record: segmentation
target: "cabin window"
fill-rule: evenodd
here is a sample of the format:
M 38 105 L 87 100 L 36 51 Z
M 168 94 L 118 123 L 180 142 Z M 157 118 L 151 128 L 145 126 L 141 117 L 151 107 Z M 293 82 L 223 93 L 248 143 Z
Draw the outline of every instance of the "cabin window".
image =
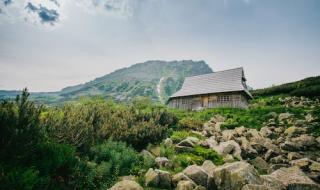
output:
M 218 102 L 229 102 L 230 100 L 230 96 L 226 95 L 221 95 L 223 96 L 218 96 Z
M 182 104 L 187 104 L 188 103 L 187 99 L 182 99 Z

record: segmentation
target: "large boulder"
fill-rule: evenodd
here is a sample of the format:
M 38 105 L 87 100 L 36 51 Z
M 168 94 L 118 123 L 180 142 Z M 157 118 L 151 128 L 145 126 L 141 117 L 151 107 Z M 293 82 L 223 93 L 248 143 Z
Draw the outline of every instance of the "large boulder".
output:
M 189 181 L 193 182 L 189 177 L 184 174 L 185 173 L 179 172 L 181 173 L 178 173 L 172 176 L 172 182 L 175 187 L 176 187 L 180 180 L 181 181 Z
M 286 113 L 280 113 L 278 116 L 278 120 L 281 121 L 287 120 L 288 119 L 292 117 L 293 115 L 294 114 Z
M 233 140 L 229 140 L 231 141 L 222 142 L 217 146 L 213 148 L 214 150 L 220 154 L 224 155 L 231 154 L 233 157 L 239 159 L 237 160 L 242 160 L 241 153 L 241 149 L 239 144 Z
M 137 182 L 129 180 L 123 180 L 117 183 L 108 190 L 143 190 L 143 189 Z
M 193 182 L 189 180 L 181 180 L 183 181 L 179 181 L 177 185 L 176 190 L 193 190 L 196 186 L 197 185 Z
M 205 160 L 202 165 L 202 167 L 206 172 L 207 173 L 212 176 L 213 175 L 213 171 L 216 167 L 214 163 L 210 160 Z
M 298 145 L 304 149 L 308 149 L 308 148 L 313 146 L 317 144 L 315 137 L 308 135 L 304 134 L 298 137 L 294 138 L 293 138 L 290 140 L 294 143 L 300 144 Z
M 172 165 L 171 161 L 167 158 L 165 157 L 159 157 L 155 158 L 155 163 L 156 163 L 158 167 L 171 167 Z
M 214 173 L 213 178 L 214 176 L 215 183 L 219 190 L 239 190 L 244 186 L 247 184 L 254 184 L 261 185 L 263 182 L 259 175 L 257 171 L 253 166 L 248 163 L 244 161 L 237 161 L 239 162 L 228 163 L 218 167 L 214 169 Z
M 266 174 L 269 170 L 270 169 L 269 165 L 265 160 L 260 157 L 256 157 L 256 158 L 250 161 L 250 162 L 259 172 L 260 173 Z
M 222 137 L 224 141 L 227 141 L 235 139 L 237 133 L 236 132 L 236 131 L 229 129 L 231 130 L 223 130 L 222 133 Z
M 192 137 L 187 137 L 187 138 L 183 140 L 177 144 L 179 146 L 192 147 L 196 146 L 195 145 L 199 140 L 198 138 Z
M 263 175 L 259 176 L 261 177 L 263 181 L 263 185 L 267 187 L 268 189 L 269 190 L 285 190 L 285 187 L 283 183 L 277 179 L 269 175 Z
M 280 181 L 281 181 L 288 190 L 319 190 L 320 188 L 320 186 L 313 181 L 297 167 L 292 167 L 288 168 L 281 168 L 275 171 L 271 174 L 269 175 L 271 176 Z
M 289 137 L 295 137 L 299 135 L 304 134 L 307 132 L 307 129 L 305 128 L 293 126 L 288 128 L 287 128 L 284 133 L 286 135 Z
M 192 165 L 190 166 L 189 166 L 183 170 L 183 173 L 198 185 L 200 185 L 206 187 L 210 187 L 214 186 L 212 176 L 211 176 L 201 167 L 196 165 Z
M 154 170 L 151 168 L 150 168 L 145 175 L 145 185 L 148 186 L 154 187 L 169 188 L 171 187 L 171 177 L 169 172 L 156 169 Z
M 238 140 L 240 144 L 241 150 L 241 155 L 244 159 L 249 158 L 255 158 L 258 154 L 257 150 L 253 149 L 253 148 L 248 140 L 244 137 L 240 137 L 239 139 L 238 137 Z
M 269 188 L 264 185 L 249 184 L 247 184 L 240 189 L 242 190 L 271 190 Z

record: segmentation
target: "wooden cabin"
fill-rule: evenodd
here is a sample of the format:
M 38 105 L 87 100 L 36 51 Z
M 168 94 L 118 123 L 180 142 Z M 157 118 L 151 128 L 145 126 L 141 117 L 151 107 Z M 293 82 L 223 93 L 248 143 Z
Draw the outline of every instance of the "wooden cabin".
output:
M 248 100 L 253 98 L 247 88 L 246 81 L 244 74 L 243 68 L 236 68 L 234 69 L 226 70 L 207 74 L 189 77 L 186 77 L 181 89 L 171 96 L 167 102 L 168 107 L 190 110 L 197 110 L 205 108 L 231 107 L 236 108 L 248 108 Z

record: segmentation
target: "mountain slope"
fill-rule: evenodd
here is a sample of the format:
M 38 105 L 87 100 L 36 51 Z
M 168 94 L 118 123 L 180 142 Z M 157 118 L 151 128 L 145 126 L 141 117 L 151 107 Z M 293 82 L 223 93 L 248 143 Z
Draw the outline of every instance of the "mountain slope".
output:
M 46 93 L 32 93 L 31 97 L 35 102 L 52 103 L 63 102 L 73 100 L 83 96 L 94 96 L 99 95 L 107 98 L 111 98 L 117 101 L 129 101 L 135 97 L 142 96 L 146 96 L 150 97 L 155 101 L 159 101 L 163 102 L 172 94 L 180 88 L 185 77 L 195 75 L 211 73 L 212 69 L 203 61 L 182 60 L 184 61 L 173 61 L 169 62 L 163 61 L 149 61 L 133 65 L 127 68 L 120 69 L 86 83 L 74 86 L 67 87 L 58 92 Z M 6 94 L 3 90 L 0 94 L 0 99 L 3 97 L 7 98 L 17 93 L 19 91 L 9 92 L 12 94 Z
M 311 97 L 320 97 L 320 76 L 316 76 L 318 77 L 311 77 L 303 79 L 302 80 L 275 86 L 274 86 L 267 88 L 254 90 L 252 91 L 252 95 L 257 96 L 263 96 L 284 95 L 300 96 Z

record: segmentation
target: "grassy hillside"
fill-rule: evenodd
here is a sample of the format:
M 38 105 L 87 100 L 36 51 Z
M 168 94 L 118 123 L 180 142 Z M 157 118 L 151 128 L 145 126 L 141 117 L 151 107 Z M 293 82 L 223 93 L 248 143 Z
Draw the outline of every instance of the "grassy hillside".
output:
M 298 96 L 313 97 L 320 97 L 320 76 L 316 76 L 318 77 L 312 77 L 306 78 L 302 80 L 294 82 L 284 84 L 267 88 L 255 90 L 252 91 L 252 94 L 257 97 L 258 96 L 263 96 L 284 95 Z
M 212 69 L 203 61 L 182 60 L 184 61 L 173 61 L 169 62 L 163 61 L 150 61 L 133 65 L 127 68 L 120 69 L 101 77 L 97 78 L 92 81 L 82 84 L 65 88 L 58 92 L 46 93 L 31 93 L 31 100 L 39 103 L 54 104 L 75 100 L 83 96 L 101 96 L 105 98 L 110 98 L 116 101 L 121 101 L 126 102 L 131 100 L 135 97 L 144 96 L 150 97 L 152 100 L 157 101 L 165 102 L 169 96 L 178 90 L 181 86 L 185 77 L 190 76 L 211 73 Z M 0 99 L 13 98 L 20 92 L 18 91 L 0 91 Z

